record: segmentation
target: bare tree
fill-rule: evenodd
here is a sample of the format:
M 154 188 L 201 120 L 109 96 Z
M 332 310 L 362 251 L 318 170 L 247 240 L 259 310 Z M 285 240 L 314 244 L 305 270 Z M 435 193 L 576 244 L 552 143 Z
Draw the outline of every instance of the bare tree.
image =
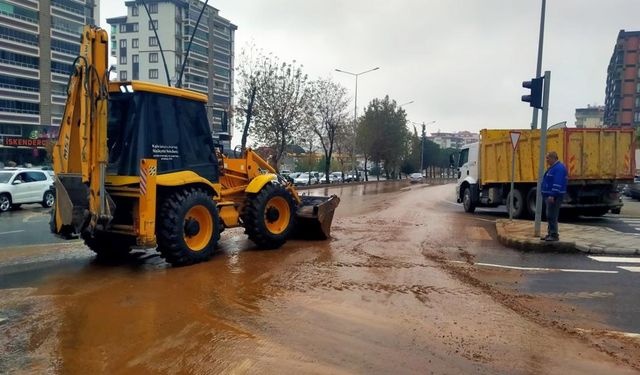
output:
M 347 91 L 344 87 L 328 79 L 321 78 L 311 83 L 310 88 L 310 98 L 308 124 L 309 130 L 316 136 L 323 150 L 325 158 L 324 173 L 325 171 L 325 182 L 330 183 L 329 176 L 331 167 L 331 163 L 337 136 L 347 124 L 347 108 L 348 104 Z
M 253 42 L 244 47 L 238 59 L 239 63 L 236 69 L 237 73 L 237 87 L 236 96 L 238 99 L 238 105 L 236 108 L 236 114 L 237 128 L 242 131 L 241 149 L 244 151 L 246 147 L 249 135 L 253 129 L 251 122 L 259 106 L 257 103 L 261 98 L 263 86 L 270 82 L 272 77 L 276 71 L 276 59 L 270 54 L 265 54 L 264 51 L 257 49 Z
M 342 179 L 345 179 L 346 168 L 352 169 L 352 165 L 350 162 L 353 158 L 353 152 L 355 140 L 355 133 L 352 124 L 347 123 L 344 127 L 339 127 L 336 133 L 334 146 L 338 157 L 337 159 L 340 166 L 340 170 L 342 173 Z
M 287 145 L 291 144 L 296 134 L 300 130 L 307 115 L 310 95 L 307 80 L 307 76 L 303 74 L 301 65 L 297 65 L 295 61 L 291 63 L 279 63 L 277 58 L 271 58 L 268 72 L 260 78 L 263 83 L 256 97 L 256 108 L 254 115 L 256 125 L 254 131 L 259 143 L 267 145 L 273 148 L 275 153 L 275 168 L 279 168 L 279 163 L 286 149 Z

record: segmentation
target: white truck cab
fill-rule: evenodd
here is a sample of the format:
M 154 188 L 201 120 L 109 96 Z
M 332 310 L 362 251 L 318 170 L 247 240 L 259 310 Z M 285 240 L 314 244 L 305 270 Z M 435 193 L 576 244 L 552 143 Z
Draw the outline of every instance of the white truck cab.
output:
M 479 142 L 466 145 L 460 150 L 456 166 L 458 167 L 458 179 L 456 189 L 457 203 L 464 203 L 466 211 L 472 201 L 470 200 L 475 200 L 473 193 L 476 191 L 479 178 Z M 465 203 L 465 197 L 465 191 L 469 189 L 467 197 L 469 201 Z

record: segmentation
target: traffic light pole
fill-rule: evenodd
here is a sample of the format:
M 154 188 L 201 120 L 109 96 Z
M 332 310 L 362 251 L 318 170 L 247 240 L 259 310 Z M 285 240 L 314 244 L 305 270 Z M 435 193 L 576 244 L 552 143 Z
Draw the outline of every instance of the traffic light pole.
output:
M 549 99 L 551 72 L 545 70 L 544 79 L 543 106 L 542 111 L 542 118 L 540 134 L 540 148 L 538 170 L 538 175 L 536 189 L 536 208 L 535 212 L 534 237 L 540 237 L 540 232 L 542 213 L 542 193 L 541 189 L 544 172 L 547 137 L 547 126 L 549 107 Z
M 536 71 L 536 78 L 541 76 L 542 62 L 543 49 L 544 35 L 545 19 L 546 9 L 546 0 L 542 0 L 541 16 L 540 23 L 539 39 L 538 48 L 537 66 Z M 531 129 L 537 129 L 538 117 L 538 109 L 533 107 L 532 121 L 531 125 Z

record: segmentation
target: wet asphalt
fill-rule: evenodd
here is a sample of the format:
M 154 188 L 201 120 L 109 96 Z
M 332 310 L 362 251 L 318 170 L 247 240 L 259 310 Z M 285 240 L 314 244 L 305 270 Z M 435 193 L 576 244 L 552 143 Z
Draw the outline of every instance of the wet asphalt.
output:
M 311 195 L 338 194 L 342 200 L 334 219 L 333 238 L 328 241 L 290 241 L 281 249 L 270 251 L 257 250 L 240 229 L 223 231 L 218 254 L 209 262 L 189 267 L 171 268 L 153 251 L 136 251 L 121 264 L 102 264 L 79 241 L 62 243 L 48 235 L 48 215 L 42 210 L 25 208 L 0 217 L 0 232 L 19 231 L 0 235 L 0 372 L 103 373 L 261 373 L 265 372 L 328 373 L 632 373 L 640 368 L 638 344 L 625 342 L 624 349 L 604 350 L 601 337 L 575 339 L 575 330 L 639 332 L 640 326 L 632 320 L 638 313 L 637 273 L 621 270 L 616 263 L 599 262 L 580 254 L 525 253 L 506 248 L 495 242 L 494 213 L 465 214 L 452 200 L 455 185 L 429 187 L 404 183 L 383 183 L 304 190 Z M 608 271 L 612 273 L 563 272 L 557 269 Z M 496 266 L 546 268 L 536 271 L 502 268 Z

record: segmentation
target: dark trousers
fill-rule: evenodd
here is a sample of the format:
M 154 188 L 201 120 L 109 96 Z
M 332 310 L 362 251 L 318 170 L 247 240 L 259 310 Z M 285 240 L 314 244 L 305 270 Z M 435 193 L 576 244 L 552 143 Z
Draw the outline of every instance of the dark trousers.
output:
M 562 201 L 562 197 L 555 197 L 554 202 L 551 204 L 545 196 L 546 207 L 546 211 L 548 226 L 548 235 L 555 237 L 559 237 L 558 228 L 558 221 L 560 208 Z

